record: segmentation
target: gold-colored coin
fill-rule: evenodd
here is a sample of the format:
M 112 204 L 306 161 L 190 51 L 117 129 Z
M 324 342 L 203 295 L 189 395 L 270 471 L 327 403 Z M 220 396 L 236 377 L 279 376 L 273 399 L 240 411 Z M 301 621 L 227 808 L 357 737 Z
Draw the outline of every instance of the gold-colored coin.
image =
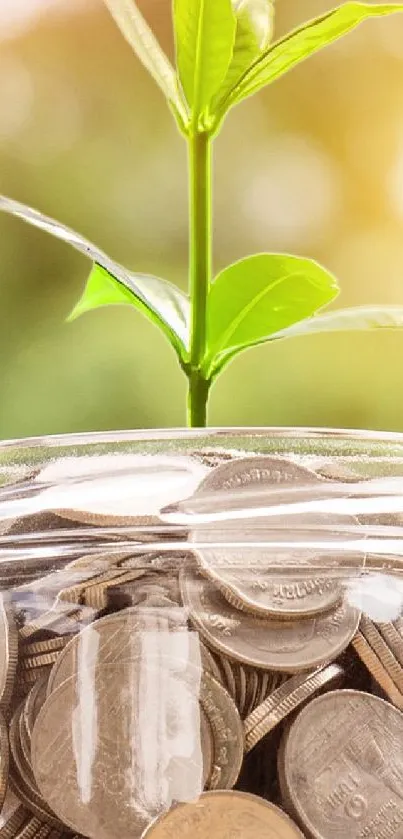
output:
M 283 773 L 279 775 L 286 780 L 286 792 L 302 826 L 315 839 L 325 839 L 330 836 L 376 839 L 385 836 L 401 837 L 403 820 L 401 780 L 403 776 L 403 715 L 390 703 L 369 694 L 353 690 L 338 690 L 328 692 L 308 703 L 292 724 L 285 739 Z
M 377 655 L 361 632 L 357 632 L 356 636 L 352 639 L 352 644 L 360 658 L 368 670 L 394 705 L 401 710 L 403 710 L 403 696 L 381 661 L 378 655 Z
M 238 836 L 243 839 L 303 839 L 303 835 L 299 829 L 281 809 L 260 797 L 248 793 L 228 792 L 203 793 L 197 801 L 179 804 L 161 816 L 144 831 L 141 839 L 184 839 L 191 836 L 195 839 L 211 839 L 212 837 L 234 839 Z
M 245 748 L 247 753 L 254 748 L 260 740 L 304 703 L 324 687 L 328 688 L 341 680 L 343 676 L 343 669 L 338 664 L 333 664 L 312 673 L 294 675 L 278 688 L 259 706 L 247 717 L 244 723 L 245 739 Z

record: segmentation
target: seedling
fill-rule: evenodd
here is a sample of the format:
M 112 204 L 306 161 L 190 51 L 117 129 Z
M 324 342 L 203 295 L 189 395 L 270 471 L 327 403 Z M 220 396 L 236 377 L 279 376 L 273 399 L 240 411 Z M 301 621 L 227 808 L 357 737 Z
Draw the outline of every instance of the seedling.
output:
M 162 91 L 188 147 L 189 168 L 189 295 L 184 293 L 164 279 L 132 272 L 119 265 L 78 234 L 38 212 L 7 198 L 0 198 L 0 209 L 13 214 L 67 242 L 88 256 L 94 263 L 83 294 L 68 320 L 105 305 L 122 304 L 134 306 L 161 329 L 172 346 L 188 382 L 188 422 L 190 426 L 205 426 L 210 388 L 228 364 L 242 351 L 259 344 L 317 332 L 403 327 L 403 306 L 359 307 L 319 314 L 339 293 L 337 280 L 314 260 L 283 254 L 258 253 L 230 265 L 214 277 L 212 267 L 212 189 L 211 160 L 213 144 L 229 111 L 247 98 L 278 79 L 301 62 L 347 33 L 368 18 L 384 16 L 403 10 L 403 4 L 384 4 L 347 2 L 291 32 L 278 41 L 273 41 L 274 0 L 173 0 L 173 16 L 176 50 L 176 69 L 172 66 L 133 0 L 104 0 L 123 34 Z

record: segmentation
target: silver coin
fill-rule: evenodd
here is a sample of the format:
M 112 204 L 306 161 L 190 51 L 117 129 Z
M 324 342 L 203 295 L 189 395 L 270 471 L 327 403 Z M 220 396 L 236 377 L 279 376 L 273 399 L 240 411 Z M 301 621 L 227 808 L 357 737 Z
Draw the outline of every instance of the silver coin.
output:
M 195 557 L 203 572 L 216 582 L 224 595 L 234 607 L 262 615 L 287 618 L 314 615 L 333 608 L 343 595 L 340 577 L 344 578 L 363 565 L 364 559 L 361 553 L 346 550 L 345 543 L 359 537 L 356 517 L 328 512 L 316 512 L 315 508 L 295 511 L 295 504 L 317 499 L 326 500 L 327 482 L 309 470 L 283 458 L 257 457 L 244 459 L 222 465 L 205 478 L 194 497 L 188 501 L 189 510 L 197 510 L 195 525 L 190 524 L 190 540 L 193 544 Z M 272 508 L 278 504 L 278 511 Z M 316 494 L 312 496 L 312 486 Z

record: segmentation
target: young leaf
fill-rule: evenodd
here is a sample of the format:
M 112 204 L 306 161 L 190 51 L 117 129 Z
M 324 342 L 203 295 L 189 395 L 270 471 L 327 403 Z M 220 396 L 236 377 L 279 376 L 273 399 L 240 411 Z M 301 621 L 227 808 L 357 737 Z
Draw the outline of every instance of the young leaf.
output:
M 189 307 L 188 298 L 178 289 L 170 283 L 151 275 L 139 274 L 134 274 L 123 269 L 125 273 L 125 282 L 117 277 L 116 268 L 114 274 L 99 264 L 94 263 L 83 294 L 69 316 L 67 321 L 72 321 L 86 312 L 106 305 L 123 304 L 129 304 L 141 311 L 165 333 L 183 361 L 187 361 L 188 339 Z
M 207 378 L 212 377 L 237 353 L 249 347 L 269 340 L 272 334 L 310 316 L 338 295 L 338 287 L 334 277 L 313 260 L 278 254 L 258 254 L 244 259 L 224 269 L 211 286 L 208 302 L 207 353 L 204 365 L 204 371 Z
M 231 91 L 221 109 L 223 113 L 231 106 L 241 101 L 277 79 L 301 62 L 350 31 L 367 18 L 386 15 L 403 10 L 403 4 L 384 4 L 353 2 L 347 2 L 323 15 L 306 23 L 269 47 L 244 74 L 241 80 Z
M 232 60 L 225 78 L 216 98 L 217 107 L 241 79 L 244 73 L 269 45 L 273 33 L 274 11 L 274 0 L 233 0 L 233 5 L 236 18 L 236 34 Z
M 178 0 L 174 0 L 174 15 L 177 61 L 180 80 L 193 117 L 193 123 L 197 125 L 198 118 L 208 106 L 225 78 L 232 56 L 235 36 L 236 22 L 232 7 L 231 0 Z
M 396 329 L 403 328 L 403 307 L 399 306 L 362 306 L 333 311 L 307 319 L 301 322 L 294 324 L 271 335 L 270 340 L 272 341 L 317 333 L 351 331 L 357 331 L 381 329 Z
M 89 241 L 64 225 L 25 205 L 0 195 L 0 210 L 18 217 L 30 224 L 39 228 L 68 243 L 91 259 L 95 264 L 83 296 L 70 316 L 70 320 L 88 310 L 108 303 L 129 302 L 145 314 L 153 323 L 158 325 L 171 342 L 182 362 L 186 362 L 188 357 L 190 308 L 188 297 L 169 282 L 152 276 L 132 273 L 117 263 Z
M 156 39 L 153 32 L 141 14 L 134 0 L 103 0 L 119 28 L 139 59 L 149 72 L 157 83 L 175 112 L 178 116 L 182 127 L 186 126 L 187 118 L 186 107 L 183 101 L 179 90 L 175 71 Z

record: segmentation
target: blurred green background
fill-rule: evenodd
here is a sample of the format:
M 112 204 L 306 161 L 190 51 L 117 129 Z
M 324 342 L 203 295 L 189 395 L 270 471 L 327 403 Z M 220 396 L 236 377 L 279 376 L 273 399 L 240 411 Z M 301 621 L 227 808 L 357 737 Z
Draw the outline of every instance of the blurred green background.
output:
M 315 257 L 337 275 L 342 289 L 337 306 L 382 303 L 403 304 L 403 14 L 389 19 L 371 21 L 230 114 L 215 149 L 215 269 L 254 251 L 277 250 Z M 163 276 L 185 288 L 187 280 L 187 216 L 186 149 L 160 94 L 119 33 L 100 0 L 30 0 L 5 0 L 0 16 L 0 190 L 72 225 L 129 268 Z M 74 431 L 183 425 L 185 421 L 185 383 L 170 346 L 141 315 L 124 307 L 106 308 L 66 325 L 65 318 L 81 293 L 90 266 L 82 256 L 12 217 L 0 216 L 0 438 Z M 301 338 L 248 352 L 232 364 L 213 390 L 210 405 L 210 425 L 308 425 L 403 430 L 403 331 Z M 329 0 L 277 0 L 277 34 L 331 7 Z M 169 0 L 145 0 L 139 4 L 168 52 L 173 54 Z

